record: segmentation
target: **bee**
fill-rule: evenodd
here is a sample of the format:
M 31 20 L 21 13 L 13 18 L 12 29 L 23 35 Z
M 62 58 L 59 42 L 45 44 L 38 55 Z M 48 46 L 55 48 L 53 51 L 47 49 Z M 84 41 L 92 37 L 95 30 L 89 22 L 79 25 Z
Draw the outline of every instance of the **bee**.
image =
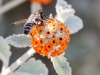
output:
M 31 14 L 28 19 L 23 19 L 23 20 L 17 21 L 12 24 L 18 25 L 22 23 L 25 23 L 24 27 L 23 27 L 23 31 L 25 35 L 29 34 L 34 25 L 36 25 L 36 29 L 38 30 L 38 28 L 37 27 L 39 23 L 42 23 L 43 22 L 43 20 L 46 20 L 48 18 L 49 18 L 47 15 L 42 12 L 42 9 L 37 10 L 34 14 Z M 26 23 L 25 23 L 26 22 Z

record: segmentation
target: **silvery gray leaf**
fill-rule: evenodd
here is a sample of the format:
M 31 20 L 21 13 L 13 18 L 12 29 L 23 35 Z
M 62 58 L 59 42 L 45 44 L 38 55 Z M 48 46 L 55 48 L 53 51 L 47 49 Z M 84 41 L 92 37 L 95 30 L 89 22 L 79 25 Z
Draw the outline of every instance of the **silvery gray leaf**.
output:
M 63 53 L 62 55 L 54 57 L 51 57 L 51 60 L 55 69 L 57 74 L 60 75 L 71 75 L 72 71 L 70 65 L 69 67 L 69 63 L 65 60 L 68 60 L 64 57 Z
M 48 70 L 46 66 L 44 65 L 46 64 L 41 63 L 43 62 L 39 60 L 35 60 L 34 58 L 29 59 L 26 63 L 25 63 L 17 70 L 13 73 L 10 75 L 48 75 Z
M 6 40 L 8 44 L 10 44 L 15 47 L 21 48 L 29 46 L 31 46 L 31 37 L 29 35 L 21 34 L 17 34 L 19 35 L 15 34 L 11 36 L 10 36 L 5 39 Z

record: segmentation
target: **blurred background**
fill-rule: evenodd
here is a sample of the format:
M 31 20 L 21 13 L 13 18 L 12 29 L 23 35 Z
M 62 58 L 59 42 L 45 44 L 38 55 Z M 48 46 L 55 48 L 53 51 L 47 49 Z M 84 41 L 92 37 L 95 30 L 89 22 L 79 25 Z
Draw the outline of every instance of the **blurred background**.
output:
M 71 40 L 69 44 L 68 49 L 66 51 L 65 57 L 66 57 L 68 62 L 69 62 L 72 69 L 72 75 L 100 75 L 100 32 L 100 0 L 65 0 L 69 3 L 67 4 L 71 4 L 73 8 L 74 8 L 76 12 L 75 15 L 79 16 L 83 21 L 84 25 L 84 28 L 77 33 L 72 35 L 71 36 Z M 23 24 L 17 26 L 12 24 L 13 22 L 27 18 L 28 18 L 31 13 L 30 7 L 31 3 L 29 0 L 26 1 L 10 10 L 4 13 L 0 14 L 0 36 L 3 36 L 5 38 L 9 36 L 10 35 L 16 34 L 20 34 L 23 33 Z M 12 55 L 10 59 L 10 63 L 9 66 L 12 63 L 29 49 L 30 48 L 16 48 L 12 46 L 11 47 Z M 49 70 L 49 75 L 57 75 L 54 69 L 50 60 L 46 57 L 41 56 L 38 54 L 36 54 L 32 57 L 34 57 L 41 60 L 45 63 Z M 50 4 L 43 6 L 43 12 L 49 15 L 51 12 L 53 15 L 57 15 L 56 14 L 55 8 L 56 0 L 52 0 L 52 2 Z M 0 0 L 0 8 L 5 4 L 13 0 Z M 0 62 L 0 65 L 2 65 L 2 62 Z

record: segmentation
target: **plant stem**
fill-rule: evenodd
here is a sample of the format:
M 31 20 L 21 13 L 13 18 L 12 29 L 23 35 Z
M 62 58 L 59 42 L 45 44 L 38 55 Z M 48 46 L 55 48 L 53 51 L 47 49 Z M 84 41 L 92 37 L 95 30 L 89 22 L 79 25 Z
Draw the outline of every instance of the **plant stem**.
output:
M 11 1 L 7 3 L 0 7 L 0 14 L 2 14 L 17 6 L 26 1 L 27 0 L 11 0 Z
M 33 2 L 35 3 L 32 2 L 30 7 L 31 9 L 31 13 L 35 13 L 37 10 L 42 9 L 42 7 L 40 3 Z
M 29 50 L 23 55 L 12 64 L 10 65 L 12 66 L 8 67 L 5 71 L 2 71 L 4 72 L 0 74 L 3 75 L 8 75 L 18 68 L 21 64 L 22 64 L 30 57 L 35 53 L 35 49 L 34 51 L 32 48 Z

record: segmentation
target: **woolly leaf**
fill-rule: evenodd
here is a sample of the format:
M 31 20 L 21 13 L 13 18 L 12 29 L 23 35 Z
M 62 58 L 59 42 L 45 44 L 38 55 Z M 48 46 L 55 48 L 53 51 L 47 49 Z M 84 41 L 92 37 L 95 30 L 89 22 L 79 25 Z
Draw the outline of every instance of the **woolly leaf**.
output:
M 56 8 L 56 12 L 57 12 L 56 18 L 61 21 L 64 22 L 69 16 L 74 15 L 75 11 L 70 4 L 69 4 L 64 0 L 57 0 Z
M 55 69 L 58 74 L 59 75 L 71 75 L 71 71 L 72 72 L 68 62 L 65 60 L 67 60 L 63 55 L 62 53 L 62 55 L 54 57 L 51 57 L 51 60 Z
M 64 23 L 69 29 L 71 34 L 75 33 L 82 29 L 83 27 L 83 22 L 79 17 L 75 16 L 70 16 Z
M 11 55 L 10 46 L 5 42 L 4 38 L 0 36 L 0 58 L 3 62 L 3 66 L 6 68 L 7 67 L 9 63 L 9 59 Z
M 48 70 L 46 66 L 45 67 L 45 63 L 44 65 L 40 60 L 36 60 L 33 58 L 30 59 L 25 63 L 16 71 L 12 74 L 10 75 L 48 75 Z
M 10 44 L 15 47 L 20 47 L 18 48 L 24 47 L 31 46 L 31 37 L 28 35 L 21 34 L 15 35 L 15 34 L 6 38 L 7 43 Z

